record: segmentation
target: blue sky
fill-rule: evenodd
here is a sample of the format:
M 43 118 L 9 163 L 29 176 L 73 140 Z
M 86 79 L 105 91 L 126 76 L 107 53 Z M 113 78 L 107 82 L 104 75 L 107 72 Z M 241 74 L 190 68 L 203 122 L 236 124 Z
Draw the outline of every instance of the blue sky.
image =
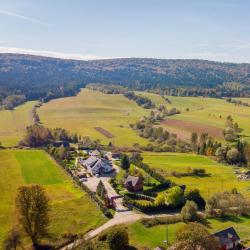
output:
M 244 0 L 110 0 L 0 0 L 0 52 L 21 52 L 82 59 L 124 57 L 182 58 L 196 58 L 220 61 L 243 62 L 250 62 L 250 0 Z

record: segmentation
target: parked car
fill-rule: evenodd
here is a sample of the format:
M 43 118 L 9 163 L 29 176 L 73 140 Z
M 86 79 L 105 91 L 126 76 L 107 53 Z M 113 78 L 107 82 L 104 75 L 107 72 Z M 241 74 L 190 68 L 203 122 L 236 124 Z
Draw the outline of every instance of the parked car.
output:
M 87 180 L 87 178 L 80 178 L 79 180 L 82 182 L 86 182 Z

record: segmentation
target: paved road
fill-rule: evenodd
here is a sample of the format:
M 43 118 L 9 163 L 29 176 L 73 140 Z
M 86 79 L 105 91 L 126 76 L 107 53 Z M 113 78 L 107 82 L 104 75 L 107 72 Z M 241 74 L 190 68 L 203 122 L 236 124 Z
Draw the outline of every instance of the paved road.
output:
M 125 212 L 116 212 L 115 217 L 110 220 L 101 226 L 89 232 L 85 235 L 84 240 L 88 240 L 93 238 L 95 237 L 102 232 L 109 228 L 117 225 L 133 223 L 143 218 L 163 217 L 176 215 L 176 213 L 170 214 L 156 214 L 148 215 L 133 211 L 127 211 Z M 83 239 L 80 239 L 60 249 L 61 250 L 70 250 L 75 248 L 75 247 L 80 245 L 83 241 Z

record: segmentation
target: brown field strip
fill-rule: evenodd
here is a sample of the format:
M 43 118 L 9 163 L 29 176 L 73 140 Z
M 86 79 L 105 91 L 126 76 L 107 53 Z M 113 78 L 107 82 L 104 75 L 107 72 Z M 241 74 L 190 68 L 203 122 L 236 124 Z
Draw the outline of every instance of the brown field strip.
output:
M 96 130 L 105 136 L 105 137 L 110 138 L 114 138 L 115 136 L 113 134 L 106 130 L 100 127 L 94 127 L 95 131 Z
M 176 129 L 176 132 L 175 132 L 181 139 L 183 134 L 185 134 L 185 135 L 183 139 L 187 139 L 187 137 L 186 133 L 183 132 L 186 131 L 187 131 L 191 133 L 194 132 L 199 133 L 197 134 L 207 133 L 211 136 L 217 138 L 222 138 L 223 136 L 223 130 L 220 128 L 219 128 L 212 126 L 198 123 L 187 121 L 180 120 L 174 119 L 167 119 L 162 122 L 163 124 Z M 179 134 L 177 130 L 181 130 Z

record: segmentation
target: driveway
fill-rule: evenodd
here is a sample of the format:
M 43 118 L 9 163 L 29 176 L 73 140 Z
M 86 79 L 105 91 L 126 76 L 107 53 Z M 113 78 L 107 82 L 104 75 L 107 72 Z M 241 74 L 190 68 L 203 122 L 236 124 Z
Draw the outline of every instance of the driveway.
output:
M 111 177 L 94 177 L 96 176 L 88 178 L 86 182 L 83 183 L 93 192 L 96 192 L 97 186 L 100 180 L 101 181 L 102 181 L 107 191 L 108 197 L 110 198 L 115 196 L 119 196 L 119 195 L 113 188 L 109 182 L 110 178 Z M 124 207 L 122 203 L 123 201 L 122 197 L 117 199 L 115 199 L 116 209 L 117 213 L 118 212 L 128 211 L 128 208 Z
M 167 214 L 166 213 L 160 214 L 156 214 L 148 215 L 134 211 L 128 211 L 124 212 L 116 212 L 116 213 L 113 218 L 101 226 L 87 233 L 84 237 L 84 239 L 79 239 L 75 241 L 60 249 L 61 250 L 68 250 L 73 249 L 78 246 L 85 240 L 89 240 L 95 237 L 107 229 L 114 226 L 124 224 L 129 224 L 137 221 L 143 218 L 165 217 L 167 216 L 170 217 L 176 215 L 177 215 L 177 213 Z

